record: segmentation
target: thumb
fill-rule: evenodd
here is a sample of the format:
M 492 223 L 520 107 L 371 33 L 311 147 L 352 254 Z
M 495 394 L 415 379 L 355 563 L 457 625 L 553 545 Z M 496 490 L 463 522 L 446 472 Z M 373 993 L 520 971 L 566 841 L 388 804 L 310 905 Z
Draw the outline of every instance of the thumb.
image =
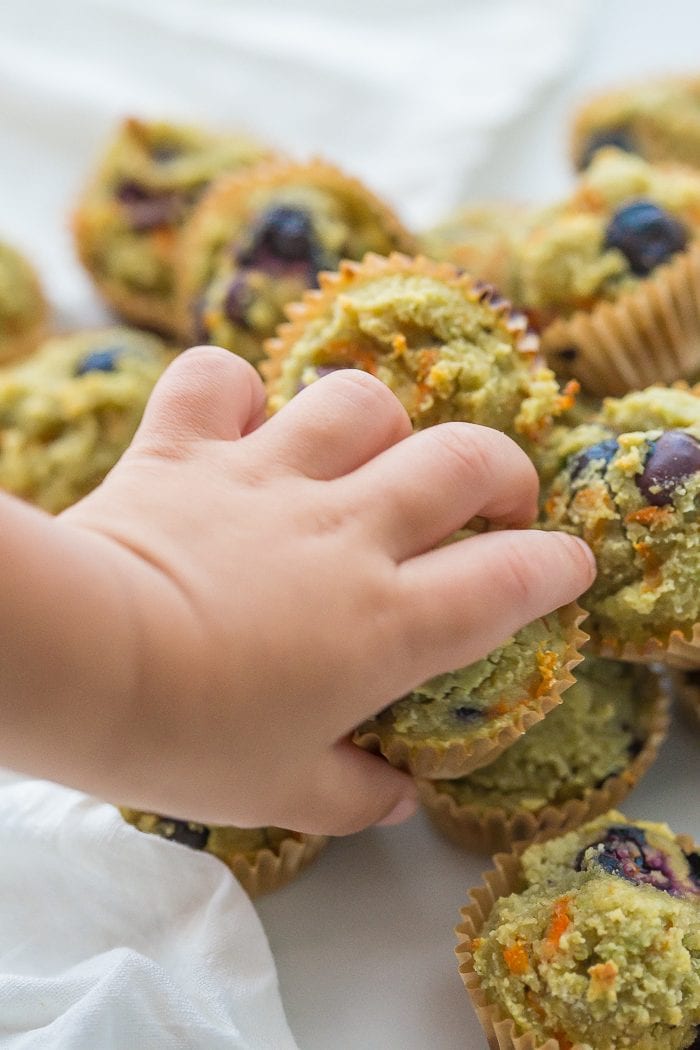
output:
M 196 438 L 234 440 L 255 429 L 265 418 L 265 388 L 253 366 L 239 356 L 216 346 L 200 346 L 188 350 L 176 357 L 160 378 L 153 390 L 134 440 L 134 444 L 152 443 L 155 438 L 159 447 L 165 442 L 177 446 Z
M 287 826 L 313 834 L 347 835 L 362 830 L 370 825 L 398 823 L 413 815 L 417 808 L 417 792 L 412 778 L 389 765 L 385 760 L 362 750 L 345 738 L 324 754 L 315 772 L 307 781 L 309 793 L 305 792 L 304 797 L 290 800 L 290 807 L 296 811 L 289 813 Z

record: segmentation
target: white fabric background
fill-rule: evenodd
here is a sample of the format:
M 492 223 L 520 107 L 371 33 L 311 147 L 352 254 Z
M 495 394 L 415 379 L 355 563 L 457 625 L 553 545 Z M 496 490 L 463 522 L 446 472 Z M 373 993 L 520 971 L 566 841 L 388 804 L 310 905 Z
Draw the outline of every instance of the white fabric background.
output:
M 66 219 L 89 165 L 116 120 L 126 112 L 204 121 L 214 126 L 244 127 L 300 156 L 321 152 L 386 195 L 410 223 L 428 223 L 467 194 L 470 178 L 504 130 L 513 125 L 575 54 L 591 5 L 581 0 L 247 0 L 1 0 L 0 5 L 0 235 L 24 247 L 38 264 L 56 308 L 58 324 L 86 325 L 104 314 L 73 258 Z M 254 910 L 226 869 L 215 860 L 142 835 L 122 823 L 111 808 L 46 783 L 8 780 L 0 789 L 0 1043 L 4 1050 L 200 1050 L 293 1050 L 296 1045 L 284 1020 L 272 959 Z

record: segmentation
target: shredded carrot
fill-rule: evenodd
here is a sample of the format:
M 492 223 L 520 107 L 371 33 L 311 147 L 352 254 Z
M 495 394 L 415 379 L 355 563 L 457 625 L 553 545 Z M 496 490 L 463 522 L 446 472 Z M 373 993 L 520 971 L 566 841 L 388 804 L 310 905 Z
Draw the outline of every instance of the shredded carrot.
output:
M 624 520 L 626 524 L 637 523 L 652 528 L 656 525 L 660 525 L 667 521 L 671 515 L 671 510 L 667 507 L 660 507 L 649 505 L 626 515 Z
M 558 664 L 558 655 L 553 651 L 539 649 L 536 655 L 536 660 L 540 677 L 540 681 L 535 688 L 534 693 L 535 698 L 539 698 L 550 690 L 555 678 L 555 674 Z
M 529 961 L 527 953 L 523 944 L 521 941 L 516 941 L 514 944 L 503 949 L 503 957 L 506 964 L 511 973 L 518 975 L 524 974 L 529 969 Z
M 546 936 L 544 947 L 544 954 L 550 957 L 555 954 L 559 947 L 560 939 L 571 923 L 571 918 L 568 910 L 569 902 L 569 898 L 565 896 L 556 900 L 553 905 L 551 921 Z
M 633 548 L 640 557 L 643 563 L 644 575 L 643 584 L 644 590 L 652 590 L 657 588 L 662 582 L 661 563 L 655 551 L 646 543 L 642 540 L 633 543 Z

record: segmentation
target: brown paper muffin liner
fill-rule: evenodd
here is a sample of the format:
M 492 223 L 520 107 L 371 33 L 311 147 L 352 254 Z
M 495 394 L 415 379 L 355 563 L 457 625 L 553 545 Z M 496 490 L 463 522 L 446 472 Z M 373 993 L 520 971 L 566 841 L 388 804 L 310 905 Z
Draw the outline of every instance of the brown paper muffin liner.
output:
M 211 276 L 212 264 L 239 224 L 246 221 L 251 193 L 295 183 L 302 183 L 347 201 L 353 206 L 364 209 L 385 232 L 388 239 L 397 250 L 410 252 L 415 249 L 415 241 L 392 208 L 372 192 L 358 179 L 348 175 L 335 166 L 319 158 L 313 158 L 307 163 L 281 160 L 264 162 L 250 169 L 221 177 L 209 188 L 193 211 L 184 227 L 176 272 L 176 306 L 178 330 L 196 339 L 196 331 L 192 316 L 192 306 Z
M 487 299 L 515 338 L 517 351 L 533 368 L 545 362 L 540 353 L 538 337 L 529 329 L 527 319 L 523 313 L 513 309 L 509 301 L 499 296 L 494 289 L 461 272 L 453 263 L 432 260 L 423 255 L 411 256 L 395 252 L 386 257 L 369 252 L 361 262 L 343 260 L 337 272 L 319 273 L 319 288 L 307 291 L 301 301 L 288 304 L 285 311 L 290 321 L 279 326 L 275 336 L 266 341 L 265 348 L 268 358 L 259 366 L 267 384 L 271 410 L 279 408 L 278 388 L 284 362 L 295 343 L 300 339 L 308 325 L 324 315 L 330 306 L 344 291 L 376 278 L 397 275 L 414 275 L 430 277 L 461 289 L 467 297 L 475 301 Z M 566 391 L 564 395 L 570 403 L 570 397 Z
M 251 898 L 272 892 L 285 886 L 312 863 L 329 841 L 328 837 L 289 832 L 289 836 L 282 841 L 278 852 L 268 849 L 261 849 L 252 861 L 244 855 L 233 853 L 225 855 L 216 854 L 229 868 Z
M 329 841 L 329 837 L 274 829 L 280 832 L 279 845 L 274 849 L 268 846 L 257 849 L 252 857 L 250 851 L 217 841 L 216 836 L 203 847 L 189 847 L 213 854 L 228 867 L 250 897 L 254 898 L 278 889 L 287 884 L 312 863 Z M 159 833 L 144 824 L 144 818 L 152 818 L 153 823 L 166 823 L 168 818 L 160 817 L 125 807 L 119 807 L 119 811 L 124 820 L 145 833 Z M 194 828 L 204 830 L 205 825 L 193 824 Z
M 417 780 L 419 797 L 432 822 L 445 836 L 458 845 L 472 851 L 491 854 L 512 848 L 513 844 L 523 842 L 540 842 L 568 832 L 611 809 L 616 809 L 652 765 L 667 734 L 670 721 L 670 693 L 664 680 L 659 676 L 651 676 L 645 687 L 653 697 L 647 716 L 647 734 L 641 750 L 621 773 L 610 776 L 602 786 L 588 789 L 583 797 L 570 799 L 560 804 L 549 803 L 535 813 L 523 809 L 510 813 L 502 808 L 461 804 L 449 793 L 437 790 L 436 785 L 430 780 Z
M 479 976 L 474 970 L 472 948 L 474 939 L 479 937 L 497 899 L 524 889 L 520 856 L 528 844 L 520 843 L 509 853 L 498 853 L 492 859 L 494 867 L 483 874 L 483 885 L 467 891 L 471 902 L 460 909 L 461 923 L 454 929 L 458 942 L 455 949 L 459 964 L 459 973 L 485 1033 L 490 1050 L 561 1050 L 559 1039 L 551 1038 L 541 1043 L 531 1030 L 518 1035 L 514 1021 L 506 1015 L 502 1007 L 492 1002 L 482 987 Z M 689 835 L 677 835 L 676 840 L 684 851 L 690 852 L 697 848 Z M 569 1050 L 585 1050 L 584 1044 L 576 1043 Z
M 575 680 L 570 670 L 584 659 L 580 650 L 589 637 L 578 626 L 587 615 L 575 602 L 554 612 L 566 640 L 566 649 L 562 660 L 541 696 L 528 697 L 528 705 L 521 704 L 512 711 L 510 723 L 497 729 L 492 736 L 463 741 L 411 740 L 392 734 L 390 728 L 386 734 L 373 731 L 357 731 L 353 738 L 354 742 L 369 751 L 382 754 L 392 765 L 410 772 L 414 777 L 430 779 L 449 779 L 463 776 L 491 762 L 533 725 L 542 720 L 548 712 L 561 703 L 561 695 Z
M 597 638 L 593 633 L 589 646 L 589 651 L 596 655 L 630 662 L 645 663 L 660 663 L 680 669 L 690 670 L 700 667 L 700 623 L 695 623 L 686 634 L 681 629 L 672 631 L 667 638 L 651 638 L 642 643 L 621 642 Z
M 692 245 L 616 301 L 599 302 L 589 312 L 579 311 L 569 318 L 558 318 L 542 331 L 542 349 L 551 367 L 560 375 L 577 379 L 586 392 L 596 396 L 618 396 L 657 383 L 669 384 L 677 380 L 693 378 L 700 370 L 700 240 L 696 240 Z

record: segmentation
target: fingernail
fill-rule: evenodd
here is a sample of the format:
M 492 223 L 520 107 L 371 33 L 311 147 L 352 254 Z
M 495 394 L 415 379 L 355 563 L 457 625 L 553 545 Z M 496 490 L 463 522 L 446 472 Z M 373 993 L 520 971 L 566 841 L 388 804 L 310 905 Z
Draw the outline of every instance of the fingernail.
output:
M 592 578 L 595 578 L 597 571 L 597 565 L 595 557 L 590 547 L 585 541 L 578 537 L 570 537 L 575 540 L 584 551 L 592 571 Z
M 398 824 L 413 816 L 417 809 L 418 803 L 416 798 L 404 798 L 398 802 L 396 806 L 384 817 L 380 820 L 376 822 L 376 826 L 385 826 Z

